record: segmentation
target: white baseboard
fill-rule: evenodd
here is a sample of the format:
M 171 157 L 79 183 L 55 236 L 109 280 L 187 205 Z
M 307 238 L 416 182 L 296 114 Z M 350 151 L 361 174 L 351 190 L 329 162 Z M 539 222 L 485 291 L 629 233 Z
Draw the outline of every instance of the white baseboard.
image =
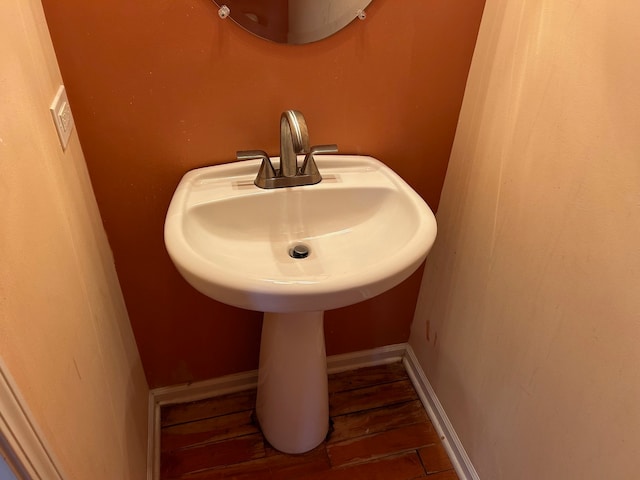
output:
M 417 359 L 410 345 L 407 345 L 403 363 L 408 374 L 435 428 L 439 435 L 460 480 L 481 480 L 478 475 L 460 440 Z
M 327 369 L 329 374 L 332 374 L 356 369 L 371 366 L 387 364 L 397 362 L 402 360 L 406 351 L 407 345 L 406 343 L 389 345 L 372 349 L 331 356 L 327 357 Z
M 410 346 L 405 343 L 327 357 L 327 369 L 330 374 L 371 366 L 391 363 L 402 360 L 410 378 L 434 426 L 443 440 L 444 445 L 461 480 L 480 480 L 460 442 L 415 356 Z M 163 405 L 190 402 L 255 388 L 257 384 L 258 372 L 255 370 L 204 381 L 159 388 L 150 391 L 149 404 L 149 430 L 148 471 L 147 480 L 158 480 L 160 471 L 160 409 Z

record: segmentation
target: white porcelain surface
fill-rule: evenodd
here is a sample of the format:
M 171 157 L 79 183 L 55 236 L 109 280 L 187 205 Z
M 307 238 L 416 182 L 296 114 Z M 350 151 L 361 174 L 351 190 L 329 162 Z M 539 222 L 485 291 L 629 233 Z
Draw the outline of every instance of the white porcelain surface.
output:
M 329 428 L 329 413 L 327 367 L 323 326 L 323 312 L 306 312 L 302 313 L 264 313 L 260 351 L 259 374 L 256 405 L 256 413 L 263 433 L 271 445 L 282 452 L 296 454 L 312 450 L 325 439 Z
M 395 286 L 411 274 L 423 261 L 435 239 L 436 223 L 433 214 L 420 196 L 389 168 L 374 158 L 363 156 L 333 155 L 315 157 L 324 181 L 316 185 L 266 190 L 253 185 L 260 161 L 244 161 L 201 168 L 188 172 L 179 183 L 168 210 L 165 225 L 165 243 L 173 262 L 187 281 L 200 292 L 221 302 L 247 309 L 268 312 L 319 311 L 341 307 L 370 298 Z M 306 244 L 310 250 L 308 258 L 296 259 L 289 257 L 289 248 L 298 243 Z

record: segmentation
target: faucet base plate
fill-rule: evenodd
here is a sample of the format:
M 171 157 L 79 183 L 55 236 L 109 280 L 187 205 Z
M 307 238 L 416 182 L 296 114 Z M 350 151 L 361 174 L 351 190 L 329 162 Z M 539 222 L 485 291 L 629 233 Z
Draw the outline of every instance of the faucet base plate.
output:
M 269 178 L 263 177 L 257 177 L 254 182 L 257 187 L 265 189 L 282 188 L 287 187 L 311 185 L 318 183 L 323 179 L 319 173 L 311 173 L 313 174 L 301 175 L 297 175 L 289 177 L 283 176 L 278 176 Z

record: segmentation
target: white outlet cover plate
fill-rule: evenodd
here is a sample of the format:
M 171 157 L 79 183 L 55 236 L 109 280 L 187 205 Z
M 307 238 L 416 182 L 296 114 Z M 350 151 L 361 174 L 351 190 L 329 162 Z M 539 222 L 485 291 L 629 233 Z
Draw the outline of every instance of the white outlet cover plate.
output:
M 58 90 L 50 106 L 50 109 L 57 132 L 63 149 L 66 149 L 74 124 L 73 118 L 64 85 L 61 85 Z

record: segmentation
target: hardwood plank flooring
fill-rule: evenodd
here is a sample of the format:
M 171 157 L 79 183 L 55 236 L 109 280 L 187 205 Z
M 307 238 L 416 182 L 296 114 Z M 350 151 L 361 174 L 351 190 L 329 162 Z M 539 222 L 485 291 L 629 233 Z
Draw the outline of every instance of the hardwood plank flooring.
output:
M 457 476 L 436 432 L 424 410 L 402 364 L 398 362 L 335 374 L 329 377 L 329 400 L 332 429 L 326 441 L 312 451 L 298 455 L 283 454 L 270 446 L 261 433 L 254 414 L 256 391 L 251 390 L 190 403 L 162 407 L 161 415 L 161 480 L 214 480 L 223 479 L 246 480 L 408 480 L 423 478 L 430 480 L 458 480 Z

